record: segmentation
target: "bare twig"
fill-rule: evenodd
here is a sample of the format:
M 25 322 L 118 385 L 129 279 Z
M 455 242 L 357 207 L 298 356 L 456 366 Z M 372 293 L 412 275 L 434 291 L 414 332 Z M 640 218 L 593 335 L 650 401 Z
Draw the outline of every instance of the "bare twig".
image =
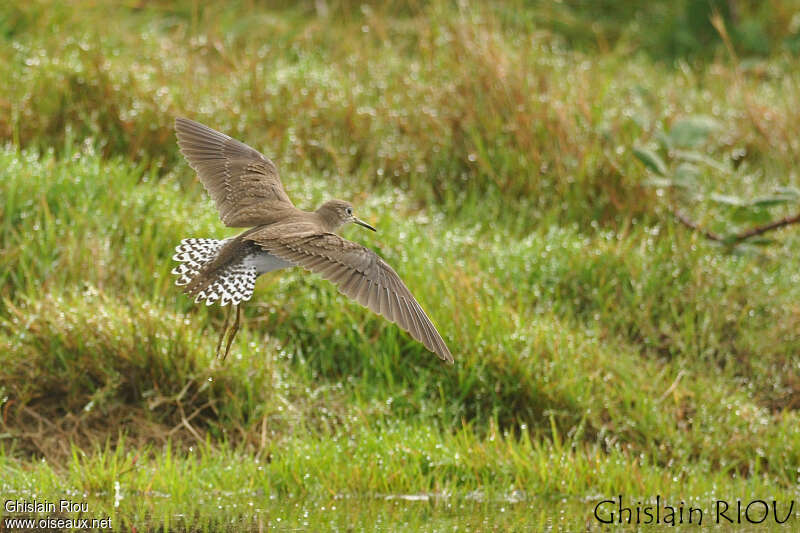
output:
M 678 210 L 671 210 L 671 212 L 676 219 L 684 225 L 689 228 L 700 233 L 707 238 L 711 240 L 720 242 L 725 240 L 724 238 L 712 232 L 701 227 Z
M 800 213 L 794 214 L 761 226 L 757 226 L 736 234 L 726 236 L 717 234 L 706 229 L 700 226 L 678 210 L 671 210 L 674 217 L 685 226 L 700 233 L 706 238 L 711 240 L 728 244 L 738 244 L 746 240 L 780 228 L 800 222 Z
M 665 399 L 676 389 L 681 379 L 686 373 L 683 369 L 681 369 L 672 383 L 659 398 L 657 402 L 658 403 L 662 402 Z
M 176 430 L 182 426 L 186 428 L 195 438 L 199 442 L 203 442 L 203 440 L 199 433 L 192 426 L 186 416 L 182 405 L 179 403 L 177 403 L 178 409 L 181 416 L 181 422 L 170 431 L 169 434 L 173 434 Z M 201 407 L 196 410 L 191 416 L 190 418 L 192 418 L 203 408 Z
M 734 236 L 736 242 L 740 242 L 744 240 L 782 227 L 800 222 L 800 213 L 785 217 L 784 218 L 765 225 L 756 227 Z
M 263 452 L 267 444 L 267 415 L 265 414 L 262 418 L 261 431 L 261 435 L 259 453 Z

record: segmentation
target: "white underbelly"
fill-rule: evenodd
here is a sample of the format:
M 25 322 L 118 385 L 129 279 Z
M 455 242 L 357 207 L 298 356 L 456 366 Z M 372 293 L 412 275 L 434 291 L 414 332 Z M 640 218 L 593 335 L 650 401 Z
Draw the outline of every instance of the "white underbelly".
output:
M 285 268 L 295 266 L 294 264 L 283 260 L 266 252 L 258 252 L 260 253 L 250 255 L 245 258 L 244 261 L 245 266 L 254 267 L 258 275 Z

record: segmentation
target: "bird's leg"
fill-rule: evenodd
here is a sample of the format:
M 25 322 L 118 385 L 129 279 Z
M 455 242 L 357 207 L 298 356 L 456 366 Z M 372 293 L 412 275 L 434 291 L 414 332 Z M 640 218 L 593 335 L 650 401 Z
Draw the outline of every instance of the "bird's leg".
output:
M 225 354 L 222 359 L 225 359 L 229 353 L 230 347 L 232 343 L 239 328 L 240 321 L 241 307 L 240 305 L 236 305 L 236 315 L 234 323 L 230 330 L 226 346 Z
M 220 349 L 226 332 L 228 328 L 229 321 L 233 306 L 228 309 L 223 327 L 221 331 L 216 350 L 216 357 L 220 359 Z

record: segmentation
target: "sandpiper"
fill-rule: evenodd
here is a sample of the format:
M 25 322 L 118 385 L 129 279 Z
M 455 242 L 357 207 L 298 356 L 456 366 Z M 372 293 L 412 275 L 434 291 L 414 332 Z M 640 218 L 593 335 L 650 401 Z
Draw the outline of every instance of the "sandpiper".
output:
M 356 217 L 351 204 L 341 200 L 329 200 L 312 213 L 296 208 L 284 190 L 275 164 L 256 150 L 226 135 L 194 121 L 180 117 L 174 122 L 180 150 L 197 175 L 217 207 L 222 221 L 228 227 L 249 228 L 237 236 L 222 240 L 202 238 L 184 239 L 177 248 L 173 259 L 181 263 L 171 272 L 178 276 L 176 283 L 198 303 L 231 305 L 217 347 L 218 356 L 226 332 L 232 310 L 236 307 L 236 318 L 228 336 L 225 351 L 226 357 L 239 326 L 241 303 L 251 298 L 257 277 L 268 272 L 296 266 L 302 267 L 336 284 L 340 292 L 397 324 L 445 362 L 452 363 L 453 357 L 439 333 L 417 301 L 393 269 L 371 250 L 337 235 L 335 230 L 351 222 L 375 231 L 372 226 Z

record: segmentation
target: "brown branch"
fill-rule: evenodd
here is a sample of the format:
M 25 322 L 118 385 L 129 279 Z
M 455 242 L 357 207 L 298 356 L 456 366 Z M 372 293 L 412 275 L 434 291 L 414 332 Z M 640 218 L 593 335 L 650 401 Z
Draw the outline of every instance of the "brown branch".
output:
M 763 226 L 756 227 L 734 236 L 736 242 L 738 242 L 779 228 L 800 222 L 800 213 L 794 215 L 785 217 L 784 218 Z
M 701 227 L 678 210 L 671 210 L 671 212 L 675 218 L 685 226 L 700 233 L 707 238 L 711 240 L 721 242 L 725 240 L 724 238 L 712 232 Z
M 750 238 L 790 225 L 800 222 L 800 213 L 786 217 L 762 226 L 757 226 L 737 234 L 726 236 L 720 235 L 703 228 L 676 209 L 670 211 L 680 223 L 689 228 L 702 234 L 707 239 L 728 244 L 738 244 Z

